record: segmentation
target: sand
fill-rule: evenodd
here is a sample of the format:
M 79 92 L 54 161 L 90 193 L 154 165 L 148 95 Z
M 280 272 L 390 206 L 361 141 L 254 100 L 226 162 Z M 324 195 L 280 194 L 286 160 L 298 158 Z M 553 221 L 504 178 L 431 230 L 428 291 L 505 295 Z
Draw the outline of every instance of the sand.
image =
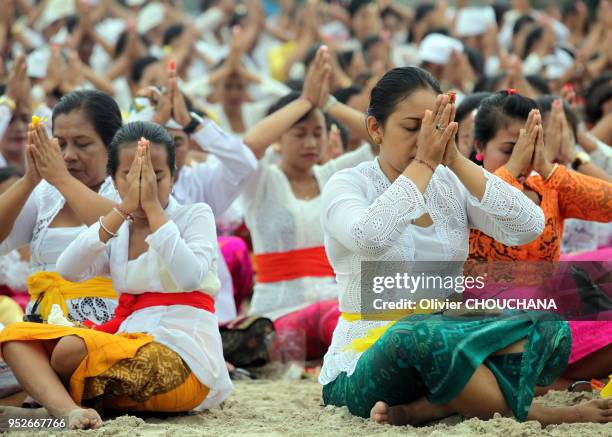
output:
M 162 436 L 166 437 L 201 436 L 280 436 L 284 437 L 295 436 L 371 436 L 375 435 L 390 436 L 471 436 L 475 435 L 512 437 L 525 436 L 612 436 L 612 424 L 568 424 L 543 428 L 536 422 L 519 423 L 511 419 L 498 417 L 489 421 L 465 420 L 455 416 L 433 425 L 419 428 L 378 425 L 363 419 L 352 416 L 345 408 L 323 407 L 321 403 L 321 388 L 313 378 L 294 381 L 273 380 L 236 381 L 234 394 L 220 407 L 203 413 L 166 418 L 150 418 L 144 419 L 132 416 L 124 416 L 106 421 L 104 427 L 98 431 L 47 432 L 43 434 L 34 432 L 10 432 L 11 436 L 69 435 L 106 436 Z M 561 392 L 552 392 L 537 400 L 551 406 L 572 405 L 586 399 L 590 399 L 592 395 Z

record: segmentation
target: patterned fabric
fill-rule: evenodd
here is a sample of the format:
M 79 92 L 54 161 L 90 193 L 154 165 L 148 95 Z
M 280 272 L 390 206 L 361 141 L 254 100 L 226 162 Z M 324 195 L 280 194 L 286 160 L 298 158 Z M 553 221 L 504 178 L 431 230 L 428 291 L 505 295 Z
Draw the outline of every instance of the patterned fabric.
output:
M 70 382 L 70 396 L 79 405 L 87 404 L 99 408 L 105 407 L 126 410 L 172 412 L 189 411 L 202 403 L 210 390 L 198 381 L 188 367 L 177 353 L 158 343 L 149 335 L 137 333 L 122 333 L 113 335 L 95 330 L 34 323 L 14 323 L 0 332 L 0 343 L 11 341 L 51 340 L 73 335 L 80 337 L 85 343 L 88 353 L 72 375 Z
M 95 398 L 103 397 L 112 405 L 112 399 L 118 397 L 128 397 L 137 402 L 143 402 L 152 397 L 174 389 L 184 383 L 191 372 L 179 355 L 161 344 L 153 342 L 141 347 L 133 358 L 121 360 L 110 368 L 99 375 L 86 380 L 83 397 L 84 401 L 95 401 Z
M 576 218 L 601 222 L 612 222 L 612 184 L 571 171 L 559 165 L 551 178 L 545 182 L 541 176 L 531 176 L 525 182 L 524 187 L 502 166 L 494 173 L 516 188 L 523 190 L 527 188 L 538 193 L 541 199 L 540 206 L 544 212 L 546 222 L 544 230 L 539 238 L 528 244 L 517 246 L 507 246 L 477 230 L 472 230 L 470 238 L 470 258 L 478 260 L 531 260 L 554 261 L 558 260 L 560 256 L 560 248 L 565 218 Z
M 477 228 L 501 241 L 511 245 L 532 241 L 543 230 L 544 218 L 541 210 L 517 190 L 485 170 L 486 188 L 483 198 L 479 200 L 471 195 L 454 173 L 442 165 L 438 165 L 423 195 L 410 180 L 401 175 L 391 183 L 380 167 L 379 159 L 375 159 L 335 174 L 325 186 L 322 197 L 324 210 L 321 219 L 325 232 L 326 252 L 335 271 L 339 290 L 339 307 L 343 313 L 358 314 L 363 312 L 361 278 L 363 261 L 439 262 L 442 267 L 448 261 L 465 262 L 468 256 L 470 228 Z M 352 374 L 360 355 L 345 348 L 356 339 L 367 337 L 371 330 L 385 326 L 389 321 L 359 320 L 352 322 L 340 318 L 319 378 L 320 383 L 326 385 L 342 372 Z M 425 229 L 412 222 L 426 213 L 430 214 L 433 224 Z
M 417 315 L 404 318 L 397 322 L 370 348 L 361 356 L 353 373 L 349 376 L 344 372 L 323 387 L 323 398 L 326 405 L 347 406 L 352 414 L 367 418 L 376 401 L 384 401 L 391 406 L 410 403 L 424 395 L 434 404 L 447 403 L 456 397 L 463 389 L 477 368 L 482 364 L 486 365 L 493 373 L 509 406 L 518 420 L 525 421 L 534 396 L 536 385 L 548 385 L 564 371 L 570 351 L 570 336 L 567 323 L 561 321 L 554 314 L 537 312 L 513 312 L 496 317 L 452 318 L 439 315 Z M 523 339 L 527 339 L 524 352 L 499 355 L 491 354 Z
M 571 171 L 559 165 L 551 178 L 546 182 L 539 176 L 528 177 L 524 185 L 541 196 L 541 207 L 544 212 L 546 223 L 544 231 L 536 240 L 528 244 L 519 246 L 507 246 L 478 231 L 472 231 L 470 242 L 470 259 L 476 260 L 555 261 L 559 260 L 561 239 L 565 218 L 576 218 L 604 222 L 612 222 L 612 184 Z M 571 322 L 573 346 L 570 362 L 571 363 L 612 343 L 612 323 L 607 322 L 611 327 L 591 332 L 588 322 Z M 523 186 L 502 166 L 494 173 L 512 185 L 522 190 Z M 584 329 L 580 328 L 580 323 L 587 323 Z

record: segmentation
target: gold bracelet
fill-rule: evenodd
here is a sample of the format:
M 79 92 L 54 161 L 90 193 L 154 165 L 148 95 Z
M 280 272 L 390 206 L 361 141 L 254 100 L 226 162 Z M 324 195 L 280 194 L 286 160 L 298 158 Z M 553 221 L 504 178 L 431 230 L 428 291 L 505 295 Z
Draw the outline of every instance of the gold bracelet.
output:
M 549 174 L 545 179 L 544 181 L 547 182 L 553 175 L 557 169 L 558 167 L 558 163 L 555 163 L 553 166 L 553 168 Z
M 112 232 L 107 229 L 102 220 L 104 216 L 100 216 L 99 219 L 99 224 L 102 229 L 113 238 L 117 236 L 117 234 Z
M 418 158 L 415 158 L 414 161 L 416 162 L 424 165 L 431 170 L 432 174 L 436 171 L 434 167 L 425 161 Z

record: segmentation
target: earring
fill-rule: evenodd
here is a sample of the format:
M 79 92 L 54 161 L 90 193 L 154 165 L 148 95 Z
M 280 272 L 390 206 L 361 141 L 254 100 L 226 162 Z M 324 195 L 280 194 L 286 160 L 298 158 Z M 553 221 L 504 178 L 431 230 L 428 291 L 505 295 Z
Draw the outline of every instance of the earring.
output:
M 483 161 L 483 156 L 481 152 L 477 152 L 475 156 L 475 159 L 480 162 L 481 161 Z
M 382 142 L 382 140 L 378 137 L 376 137 L 374 141 L 376 145 L 380 145 Z

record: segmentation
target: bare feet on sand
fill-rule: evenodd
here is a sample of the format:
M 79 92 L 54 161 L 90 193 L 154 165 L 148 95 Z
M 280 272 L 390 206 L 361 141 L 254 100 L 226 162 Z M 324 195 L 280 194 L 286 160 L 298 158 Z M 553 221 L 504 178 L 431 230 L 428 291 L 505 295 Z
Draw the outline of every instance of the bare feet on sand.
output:
M 439 404 L 438 405 L 428 404 L 430 405 L 404 404 L 391 407 L 384 402 L 380 401 L 375 404 L 370 413 L 370 419 L 379 424 L 387 424 L 399 426 L 403 426 L 407 425 L 416 426 L 449 416 L 455 413 L 448 406 Z
M 55 417 L 66 417 L 68 422 L 68 429 L 96 429 L 102 427 L 102 420 L 98 413 L 92 409 L 76 408 L 63 414 L 56 414 Z M 23 408 L 7 406 L 0 406 L 0 417 L 40 418 L 48 418 L 53 416 L 44 408 Z

